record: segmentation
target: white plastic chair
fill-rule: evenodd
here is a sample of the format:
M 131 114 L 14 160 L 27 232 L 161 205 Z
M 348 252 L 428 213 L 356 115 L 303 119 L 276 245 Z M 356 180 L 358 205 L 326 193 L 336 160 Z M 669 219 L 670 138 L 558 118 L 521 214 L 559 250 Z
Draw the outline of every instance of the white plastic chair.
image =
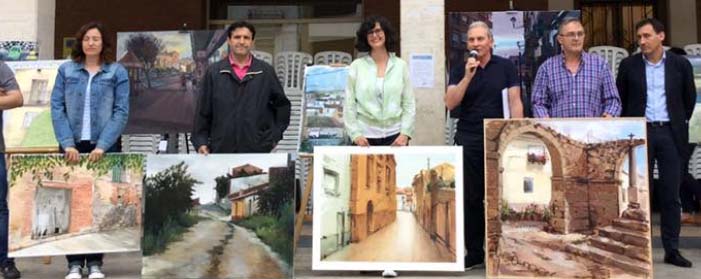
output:
M 685 46 L 682 48 L 686 51 L 687 55 L 701 55 L 701 44 L 690 44 Z
M 272 66 L 273 64 L 273 55 L 267 52 L 255 50 L 253 53 L 254 57 L 263 61 L 266 62 Z
M 324 52 L 319 52 L 314 55 L 314 64 L 317 65 L 343 64 L 349 65 L 352 61 L 352 55 L 348 53 L 339 51 L 322 51 Z
M 302 80 L 305 66 L 313 62 L 312 56 L 310 54 L 301 52 L 280 52 L 275 55 L 274 64 L 276 73 L 286 92 L 290 89 L 302 90 Z
M 612 46 L 597 46 L 589 48 L 588 52 L 594 54 L 598 55 L 604 58 L 609 65 L 614 78 L 617 76 L 618 67 L 621 62 L 624 58 L 628 57 L 629 55 L 628 51 L 623 48 Z

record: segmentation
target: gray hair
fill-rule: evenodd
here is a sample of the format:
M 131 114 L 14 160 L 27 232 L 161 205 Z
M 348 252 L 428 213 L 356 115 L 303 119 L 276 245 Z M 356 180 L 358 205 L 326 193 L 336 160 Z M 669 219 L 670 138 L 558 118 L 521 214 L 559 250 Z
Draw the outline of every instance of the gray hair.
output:
M 475 28 L 481 28 L 479 27 L 486 29 L 488 33 L 488 37 L 492 40 L 493 40 L 493 34 L 491 29 L 488 24 L 483 21 L 473 21 L 469 26 L 467 32 Z
M 558 34 L 561 34 L 562 32 L 563 27 L 568 24 L 575 22 L 578 23 L 583 26 L 582 22 L 579 18 L 575 17 L 565 17 L 559 25 L 558 30 Z

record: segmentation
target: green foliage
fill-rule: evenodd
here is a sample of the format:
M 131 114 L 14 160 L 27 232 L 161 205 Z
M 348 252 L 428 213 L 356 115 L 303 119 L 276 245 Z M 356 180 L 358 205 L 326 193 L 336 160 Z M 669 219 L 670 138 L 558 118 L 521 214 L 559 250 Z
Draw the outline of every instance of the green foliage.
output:
M 107 154 L 100 160 L 96 162 L 89 161 L 87 155 L 81 155 L 79 162 L 72 164 L 67 163 L 62 155 L 56 154 L 54 155 L 12 155 L 9 168 L 10 184 L 12 188 L 18 179 L 27 173 L 31 173 L 33 182 L 34 180 L 40 186 L 43 179 L 53 180 L 53 168 L 60 167 L 70 166 L 72 172 L 77 167 L 86 169 L 93 172 L 97 178 L 111 172 L 114 166 L 121 166 L 131 171 L 139 174 L 143 172 L 144 162 L 144 155 L 140 154 Z M 68 171 L 62 174 L 62 178 L 67 181 L 70 177 L 70 172 Z
M 217 202 L 222 198 L 226 197 L 229 193 L 230 189 L 230 182 L 231 178 L 230 177 L 226 175 L 222 175 L 215 178 L 215 182 L 216 184 L 215 188 L 217 195 Z
M 168 243 L 180 240 L 182 238 L 182 234 L 186 232 L 188 228 L 194 225 L 202 218 L 194 214 L 182 214 L 176 219 L 171 219 L 170 217 L 164 221 L 162 227 L 158 230 L 145 230 L 142 240 L 142 244 L 143 254 L 146 256 L 162 252 L 164 251 Z
M 172 166 L 167 169 L 145 179 L 145 208 L 144 231 L 158 231 L 165 223 L 167 219 L 178 220 L 183 215 L 189 212 L 193 208 L 191 197 L 194 190 L 194 185 L 202 183 L 192 177 L 188 170 L 188 166 L 183 162 Z
M 292 263 L 293 251 L 293 247 L 292 240 L 294 232 L 294 220 L 293 203 L 290 201 L 281 206 L 281 214 L 279 218 L 273 216 L 259 215 L 255 215 L 239 222 L 238 225 L 249 229 L 255 232 L 258 237 L 275 252 L 280 255 L 282 259 L 288 263 Z
M 279 217 L 282 212 L 283 206 L 288 202 L 293 200 L 294 190 L 294 169 L 288 168 L 283 175 L 275 176 L 271 175 L 269 179 L 270 188 L 259 195 L 258 206 L 258 210 L 261 214 Z

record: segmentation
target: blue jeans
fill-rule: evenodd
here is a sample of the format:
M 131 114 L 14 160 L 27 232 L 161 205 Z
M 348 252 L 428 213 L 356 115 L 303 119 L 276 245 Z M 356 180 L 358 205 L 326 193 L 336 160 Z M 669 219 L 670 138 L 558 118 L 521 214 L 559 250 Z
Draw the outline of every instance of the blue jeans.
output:
M 9 213 L 7 201 L 8 187 L 5 154 L 0 152 L 0 266 L 4 266 L 11 263 L 14 263 L 14 259 L 9 258 L 7 257 L 8 247 L 8 227 Z

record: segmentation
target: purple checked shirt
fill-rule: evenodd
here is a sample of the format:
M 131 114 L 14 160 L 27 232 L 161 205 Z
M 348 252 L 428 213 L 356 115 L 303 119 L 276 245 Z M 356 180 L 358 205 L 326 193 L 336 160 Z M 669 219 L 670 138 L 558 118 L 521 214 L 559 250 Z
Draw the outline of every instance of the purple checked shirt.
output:
M 549 117 L 600 117 L 605 113 L 614 116 L 619 116 L 622 110 L 621 103 L 613 77 L 608 65 L 601 57 L 583 52 L 580 67 L 574 76 L 566 67 L 563 54 L 552 57 L 545 61 L 538 70 L 534 83 L 532 93 L 532 104 L 534 117 L 538 118 Z

